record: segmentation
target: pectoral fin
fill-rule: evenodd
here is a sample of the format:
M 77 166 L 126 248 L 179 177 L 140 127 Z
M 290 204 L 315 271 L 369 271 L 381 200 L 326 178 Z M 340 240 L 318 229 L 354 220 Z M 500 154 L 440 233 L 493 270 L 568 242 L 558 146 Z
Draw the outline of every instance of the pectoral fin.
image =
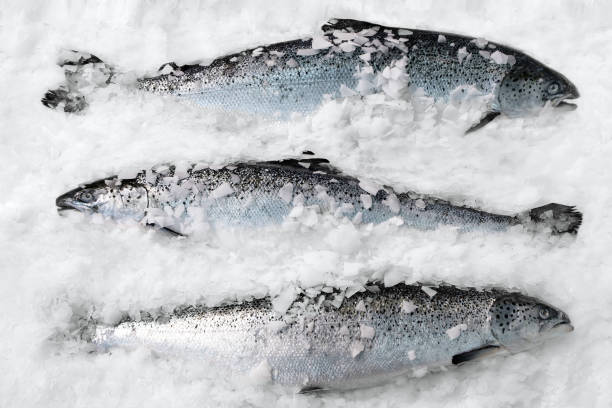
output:
M 152 223 L 147 223 L 146 226 L 149 227 L 155 228 L 170 236 L 178 236 L 182 237 L 186 236 L 186 235 L 173 229 L 170 227 L 160 227 L 156 224 Z
M 471 126 L 465 133 L 466 134 L 473 132 L 480 129 L 492 121 L 498 116 L 502 113 L 495 111 L 489 111 L 485 113 L 485 114 L 480 120 L 479 122 Z
M 318 393 L 328 391 L 327 389 L 321 387 L 313 386 L 305 386 L 298 391 L 299 394 L 303 394 Z
M 470 351 L 455 355 L 452 358 L 452 365 L 459 365 L 469 361 L 472 361 L 491 356 L 500 352 L 503 349 L 499 346 L 490 345 L 479 348 Z

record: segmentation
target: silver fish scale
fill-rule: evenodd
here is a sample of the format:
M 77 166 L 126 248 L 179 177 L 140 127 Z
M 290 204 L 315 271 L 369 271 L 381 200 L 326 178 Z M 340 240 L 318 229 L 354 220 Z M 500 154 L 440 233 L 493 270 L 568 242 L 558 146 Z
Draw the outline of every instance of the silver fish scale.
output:
M 212 367 L 236 374 L 261 375 L 281 384 L 308 387 L 335 388 L 351 388 L 382 380 L 390 376 L 449 365 L 453 356 L 494 343 L 489 324 L 490 308 L 502 291 L 482 291 L 444 286 L 435 288 L 436 293 L 432 298 L 419 286 L 401 285 L 389 288 L 376 285 L 375 292 L 361 292 L 343 300 L 338 308 L 334 300 L 341 293 L 321 294 L 313 298 L 301 295 L 284 315 L 274 312 L 269 298 L 214 308 L 198 306 L 177 309 L 173 313 L 154 319 L 145 313 L 140 321 L 124 321 L 115 326 L 97 326 L 91 341 L 102 348 L 121 346 L 133 347 L 144 346 L 160 353 L 201 359 Z M 374 334 L 361 335 L 362 327 L 371 328 Z M 457 336 L 451 336 L 448 331 L 461 326 Z M 409 302 L 416 308 L 411 311 L 404 309 L 405 302 Z
M 207 66 L 189 65 L 176 68 L 172 73 L 139 80 L 139 85 L 142 89 L 161 94 L 173 94 L 191 99 L 203 105 L 227 110 L 278 115 L 285 119 L 291 112 L 309 113 L 316 109 L 327 95 L 333 98 L 339 97 L 342 85 L 354 90 L 359 81 L 359 72 L 370 66 L 376 75 L 396 61 L 406 58 L 405 72 L 411 85 L 424 90 L 426 95 L 439 99 L 447 99 L 454 90 L 473 87 L 482 94 L 493 96 L 504 76 L 518 59 L 528 59 L 525 55 L 508 47 L 458 35 L 436 32 L 385 27 L 352 20 L 340 20 L 334 25 L 323 25 L 324 38 L 334 45 L 326 49 L 312 50 L 312 39 L 284 42 L 249 50 L 217 59 Z M 509 63 L 494 63 L 489 55 L 496 50 L 509 56 Z M 349 40 L 337 40 L 336 35 L 356 33 L 365 43 L 359 44 Z M 343 51 L 340 47 L 348 42 L 355 47 L 353 51 Z M 377 84 L 370 92 L 379 92 L 381 88 Z M 298 55 L 305 50 L 315 55 Z M 368 54 L 369 62 L 362 59 Z M 440 42 L 441 34 L 445 40 Z
M 431 197 L 411 193 L 395 194 L 390 187 L 381 188 L 374 196 L 361 188 L 357 179 L 340 174 L 334 169 L 316 165 L 311 169 L 303 168 L 295 159 L 282 162 L 243 163 L 218 169 L 207 168 L 193 171 L 186 177 L 179 179 L 170 172 L 168 176 L 155 178 L 152 183 L 145 186 L 148 192 L 147 219 L 153 219 L 161 214 L 164 225 L 176 227 L 182 231 L 188 230 L 191 223 L 204 221 L 213 224 L 252 226 L 262 226 L 282 223 L 289 218 L 292 211 L 299 210 L 326 213 L 364 223 L 380 223 L 395 217 L 401 218 L 405 225 L 420 229 L 434 229 L 441 225 L 457 226 L 461 231 L 484 230 L 500 231 L 520 222 L 514 217 L 493 214 L 465 207 L 455 206 L 448 202 Z M 226 195 L 218 197 L 214 194 L 225 185 L 228 190 Z M 144 175 L 140 181 L 146 183 Z M 306 161 L 304 165 L 312 164 Z

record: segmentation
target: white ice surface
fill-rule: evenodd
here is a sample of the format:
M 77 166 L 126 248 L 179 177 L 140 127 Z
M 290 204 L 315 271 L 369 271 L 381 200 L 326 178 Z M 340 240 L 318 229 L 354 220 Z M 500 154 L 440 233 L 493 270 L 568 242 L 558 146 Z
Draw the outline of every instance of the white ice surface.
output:
M 0 407 L 66 406 L 93 407 L 134 406 L 163 407 L 277 406 L 358 407 L 384 406 L 449 407 L 609 407 L 612 403 L 612 168 L 612 83 L 612 7 L 606 2 L 468 1 L 446 2 L 355 1 L 253 2 L 246 1 L 86 2 L 3 1 L 0 10 L 0 195 Z M 214 305 L 223 299 L 270 294 L 281 300 L 297 286 L 334 285 L 355 286 L 373 277 L 389 282 L 448 282 L 460 285 L 492 285 L 519 288 L 564 309 L 575 323 L 576 331 L 531 351 L 504 358 L 495 358 L 417 379 L 399 378 L 384 386 L 344 393 L 294 395 L 291 390 L 218 375 L 200 362 L 161 357 L 142 350 L 96 354 L 57 352 L 44 341 L 55 329 L 65 329 L 73 308 L 95 305 L 97 317 L 112 323 L 120 312 L 201 301 Z M 536 118 L 498 119 L 467 137 L 461 133 L 474 119 L 453 108 L 419 113 L 418 106 L 394 103 L 330 102 L 315 116 L 281 125 L 206 111 L 162 98 L 111 86 L 93 95 L 87 114 L 70 116 L 43 108 L 38 99 L 64 77 L 55 60 L 63 48 L 89 51 L 124 70 L 140 75 L 167 62 L 209 61 L 222 54 L 312 34 L 322 21 L 331 16 L 364 19 L 396 26 L 464 33 L 521 48 L 569 77 L 580 89 L 579 109 L 569 113 L 546 111 Z M 451 198 L 467 204 L 510 213 L 550 202 L 576 204 L 585 216 L 578 238 L 533 238 L 517 233 L 461 236 L 449 229 L 422 233 L 391 224 L 357 227 L 348 246 L 334 237 L 346 222 L 322 216 L 313 227 L 297 222 L 267 230 L 210 232 L 197 240 L 172 238 L 138 226 L 105 222 L 101 218 L 59 217 L 53 199 L 79 183 L 115 173 L 128 174 L 160 162 L 197 161 L 214 165 L 237 159 L 276 159 L 297 154 L 306 149 L 320 153 L 350 174 L 390 185 Z

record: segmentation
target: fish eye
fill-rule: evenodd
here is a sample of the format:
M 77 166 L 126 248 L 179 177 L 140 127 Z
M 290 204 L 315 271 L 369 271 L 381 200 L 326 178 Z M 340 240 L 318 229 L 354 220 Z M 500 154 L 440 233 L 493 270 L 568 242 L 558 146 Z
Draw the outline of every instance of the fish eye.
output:
M 550 312 L 547 308 L 541 307 L 539 309 L 539 317 L 544 320 L 548 319 L 550 316 Z
M 553 82 L 548 85 L 547 92 L 550 94 L 555 94 L 560 91 L 560 87 L 559 83 L 555 82 Z
M 82 191 L 77 197 L 79 200 L 87 203 L 92 201 L 93 199 L 93 195 L 91 192 L 87 191 Z

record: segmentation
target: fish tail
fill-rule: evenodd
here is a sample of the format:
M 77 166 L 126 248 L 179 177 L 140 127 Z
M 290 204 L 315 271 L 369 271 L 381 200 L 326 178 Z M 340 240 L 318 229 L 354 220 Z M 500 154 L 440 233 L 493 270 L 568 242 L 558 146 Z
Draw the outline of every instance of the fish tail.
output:
M 551 203 L 546 205 L 529 210 L 523 213 L 518 216 L 520 222 L 528 228 L 533 230 L 550 229 L 553 234 L 558 234 L 567 233 L 576 234 L 582 222 L 583 216 L 574 206 L 569 206 L 555 203 Z
M 67 326 L 62 328 L 57 328 L 47 339 L 47 346 L 54 348 L 55 350 L 84 351 L 91 352 L 97 349 L 92 340 L 94 339 L 98 325 L 98 321 L 93 316 L 93 312 L 81 309 L 75 310 L 73 307 L 73 314 Z
M 103 87 L 111 83 L 115 73 L 112 67 L 108 65 L 95 55 L 89 53 L 76 51 L 64 51 L 60 56 L 58 65 L 64 69 L 65 81 L 60 84 L 58 88 L 49 90 L 45 94 L 41 100 L 42 104 L 52 109 L 61 109 L 67 112 L 79 112 L 86 108 L 88 104 L 86 98 L 86 94 L 99 87 Z

